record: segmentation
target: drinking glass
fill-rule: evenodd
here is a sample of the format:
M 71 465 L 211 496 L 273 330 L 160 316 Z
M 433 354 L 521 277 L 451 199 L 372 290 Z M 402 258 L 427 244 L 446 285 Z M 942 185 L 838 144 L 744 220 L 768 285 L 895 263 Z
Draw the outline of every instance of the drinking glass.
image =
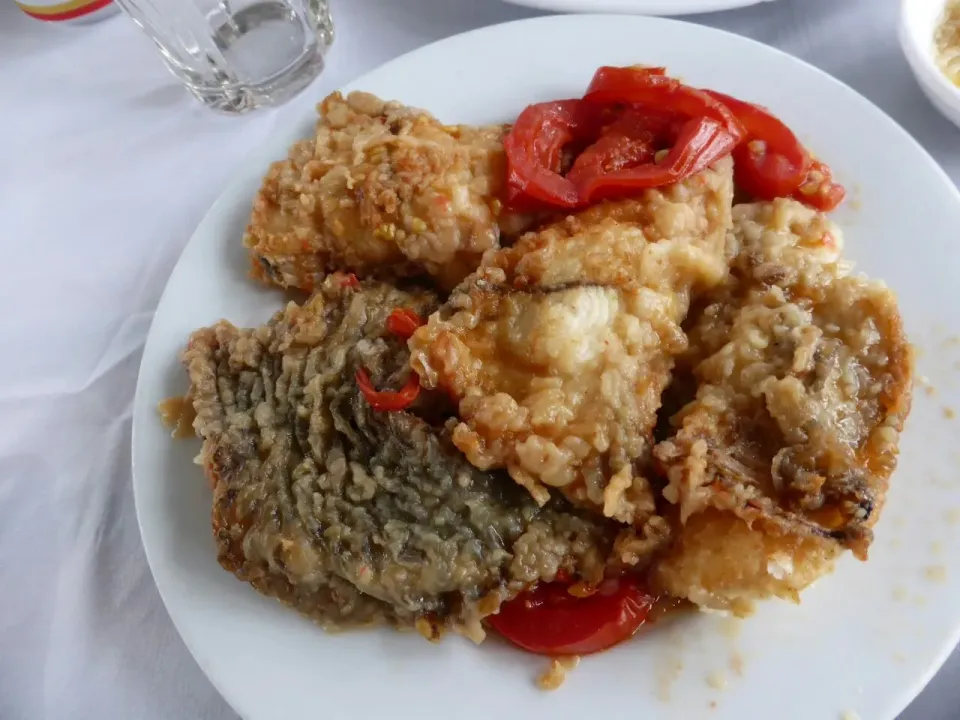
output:
M 168 67 L 202 103 L 218 111 L 237 114 L 262 106 L 280 104 L 291 98 L 310 83 L 323 69 L 325 52 L 333 40 L 333 25 L 327 0 L 116 0 L 121 7 L 157 46 Z

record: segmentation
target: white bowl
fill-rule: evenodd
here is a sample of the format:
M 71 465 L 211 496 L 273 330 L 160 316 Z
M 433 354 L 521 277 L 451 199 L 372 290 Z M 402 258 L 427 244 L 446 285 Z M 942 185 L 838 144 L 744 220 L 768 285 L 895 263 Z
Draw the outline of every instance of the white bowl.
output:
M 945 76 L 936 63 L 934 49 L 934 32 L 944 10 L 946 0 L 902 0 L 899 35 L 901 45 L 910 66 L 924 92 L 933 105 L 955 124 L 960 126 L 960 89 Z

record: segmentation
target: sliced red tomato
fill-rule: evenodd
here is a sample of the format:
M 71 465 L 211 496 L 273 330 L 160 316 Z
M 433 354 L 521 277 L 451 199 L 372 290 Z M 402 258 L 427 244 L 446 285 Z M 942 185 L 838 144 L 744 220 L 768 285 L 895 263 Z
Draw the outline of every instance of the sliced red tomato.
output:
M 566 177 L 576 186 L 592 176 L 616 171 L 641 164 L 653 162 L 657 150 L 653 143 L 625 135 L 611 133 L 605 134 L 578 156 Z
M 410 406 L 418 397 L 420 390 L 420 383 L 417 374 L 412 372 L 404 386 L 398 391 L 379 391 L 375 389 L 367 372 L 363 369 L 358 369 L 355 375 L 356 381 L 363 395 L 372 408 L 379 411 L 401 411 Z
M 790 128 L 764 108 L 715 91 L 707 90 L 707 94 L 724 103 L 737 117 L 743 125 L 746 133 L 745 141 L 734 153 L 736 183 L 747 193 L 759 199 L 772 199 L 778 197 L 789 197 L 798 189 L 810 166 L 810 156 Z
M 653 161 L 658 150 L 671 147 L 675 142 L 683 121 L 674 114 L 653 109 L 631 107 L 623 110 L 602 130 L 599 139 L 583 151 L 576 159 L 567 176 L 578 187 L 594 175 L 617 171 Z
M 642 189 L 676 183 L 702 170 L 730 152 L 734 154 L 736 183 L 746 192 L 761 200 L 792 196 L 820 210 L 831 210 L 844 198 L 844 188 L 833 181 L 829 166 L 814 162 L 789 127 L 763 108 L 714 91 L 694 89 L 666 75 L 664 67 L 599 67 L 582 101 L 568 100 L 529 106 L 521 115 L 504 141 L 508 162 L 506 205 L 519 212 L 581 207 L 604 198 L 630 196 Z M 568 173 L 563 172 L 572 155 L 573 161 Z
M 577 191 L 573 184 L 560 174 L 562 154 L 563 149 L 574 140 L 582 129 L 578 124 L 580 100 L 568 100 L 531 105 L 520 114 L 504 141 L 504 146 L 508 162 L 507 191 L 507 206 L 517 210 L 528 210 L 531 204 L 528 200 L 536 200 L 549 206 L 572 208 L 578 204 Z
M 747 138 L 760 138 L 796 163 L 804 162 L 805 152 L 801 144 L 789 127 L 763 107 L 743 101 L 726 94 L 711 90 L 703 90 L 704 93 L 721 102 L 733 113 L 742 124 Z
M 733 151 L 736 184 L 746 193 L 758 200 L 768 200 L 780 197 L 790 197 L 797 189 L 804 176 L 803 167 L 792 163 L 784 156 L 774 151 L 763 140 L 752 140 L 742 144 Z
M 645 622 L 655 600 L 634 578 L 607 579 L 598 587 L 596 592 L 586 597 L 576 597 L 570 594 L 570 584 L 558 582 L 543 584 L 503 605 L 498 614 L 488 617 L 489 624 L 509 642 L 532 653 L 551 656 L 592 654 L 607 649 L 631 637 Z
M 386 325 L 388 331 L 402 339 L 409 339 L 415 332 L 420 327 L 425 323 L 415 311 L 405 308 L 395 308 L 387 318 Z
M 675 113 L 688 118 L 706 117 L 715 120 L 738 142 L 744 135 L 744 128 L 733 112 L 722 102 L 703 91 L 687 86 L 677 80 L 644 68 L 604 66 L 598 69 L 584 97 L 586 102 L 603 104 L 620 103 L 641 105 Z
M 598 172 L 578 178 L 577 188 L 582 202 L 589 203 L 608 198 L 634 194 L 641 189 L 662 186 L 678 182 L 708 167 L 717 160 L 729 154 L 738 142 L 718 121 L 704 117 L 689 120 L 684 124 L 673 146 L 660 163 L 648 163 L 627 169 L 608 172 Z
M 793 195 L 794 198 L 820 211 L 828 212 L 836 208 L 845 198 L 846 192 L 843 186 L 833 181 L 832 170 L 824 163 L 818 160 L 813 160 L 806 174 L 799 187 Z

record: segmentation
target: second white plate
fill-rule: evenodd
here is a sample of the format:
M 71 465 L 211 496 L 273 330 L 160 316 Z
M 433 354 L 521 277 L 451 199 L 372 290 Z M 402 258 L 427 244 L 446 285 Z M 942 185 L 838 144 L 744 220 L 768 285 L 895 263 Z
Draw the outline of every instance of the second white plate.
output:
M 661 15 L 666 16 L 716 12 L 754 5 L 775 0 L 503 0 L 512 4 L 557 12 L 578 13 L 622 13 L 646 15 Z

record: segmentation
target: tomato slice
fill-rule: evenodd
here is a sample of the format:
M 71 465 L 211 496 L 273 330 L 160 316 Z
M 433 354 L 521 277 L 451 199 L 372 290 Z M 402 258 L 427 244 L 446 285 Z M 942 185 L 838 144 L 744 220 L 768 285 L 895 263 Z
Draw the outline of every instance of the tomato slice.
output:
M 832 210 L 846 195 L 842 186 L 834 182 L 828 166 L 814 161 L 789 127 L 764 108 L 718 92 L 692 88 L 666 75 L 664 67 L 599 67 L 582 100 L 565 100 L 531 105 L 523 111 L 504 141 L 508 163 L 506 205 L 518 212 L 577 208 L 603 199 L 634 195 L 640 190 L 679 182 L 702 170 L 727 154 L 733 153 L 737 185 L 758 200 L 792 196 L 820 210 Z M 575 158 L 566 175 L 564 158 Z
M 737 144 L 737 140 L 718 121 L 704 117 L 689 120 L 683 125 L 674 145 L 660 163 L 648 163 L 632 168 L 608 172 L 598 172 L 579 176 L 577 187 L 581 200 L 586 203 L 617 196 L 635 194 L 637 190 L 676 183 L 708 167 L 718 159 L 730 153 Z
M 764 108 L 715 91 L 707 90 L 707 94 L 725 104 L 737 117 L 745 128 L 746 140 L 734 153 L 736 183 L 746 192 L 759 199 L 772 199 L 778 197 L 789 197 L 799 188 L 810 166 L 810 156 L 789 127 Z
M 418 397 L 420 390 L 419 378 L 415 372 L 411 372 L 410 376 L 401 390 L 397 391 L 379 391 L 375 389 L 367 372 L 363 369 L 357 369 L 355 376 L 356 382 L 365 398 L 373 409 L 379 411 L 401 411 L 410 406 Z
M 529 652 L 550 656 L 591 654 L 607 649 L 629 638 L 644 624 L 656 599 L 641 588 L 635 578 L 624 578 L 605 580 L 592 595 L 577 598 L 569 593 L 570 585 L 558 582 L 542 584 L 503 605 L 498 614 L 488 617 L 489 624 L 509 642 Z
M 584 96 L 584 100 L 593 103 L 622 103 L 643 105 L 678 114 L 688 118 L 704 117 L 717 121 L 737 142 L 744 137 L 744 129 L 738 118 L 725 104 L 708 93 L 685 85 L 678 80 L 653 72 L 645 68 L 604 66 L 597 70 Z
M 676 139 L 683 121 L 672 113 L 647 108 L 631 107 L 623 110 L 602 130 L 599 139 L 583 151 L 575 161 L 566 177 L 579 186 L 595 175 L 617 171 L 653 161 L 658 150 L 672 146 Z
M 843 186 L 833 181 L 832 170 L 824 163 L 818 160 L 813 160 L 809 169 L 799 187 L 793 195 L 794 198 L 820 211 L 828 212 L 836 208 L 845 198 L 846 192 Z
M 530 105 L 520 114 L 504 141 L 504 146 L 508 162 L 507 191 L 507 205 L 512 209 L 529 210 L 529 203 L 517 202 L 522 199 L 533 199 L 551 206 L 571 208 L 578 204 L 577 192 L 572 182 L 560 175 L 562 149 L 575 139 L 575 133 L 582 129 L 578 125 L 580 100 L 567 100 Z
M 395 308 L 387 318 L 386 325 L 388 331 L 402 339 L 409 339 L 415 332 L 420 327 L 425 323 L 415 311 L 405 308 Z

